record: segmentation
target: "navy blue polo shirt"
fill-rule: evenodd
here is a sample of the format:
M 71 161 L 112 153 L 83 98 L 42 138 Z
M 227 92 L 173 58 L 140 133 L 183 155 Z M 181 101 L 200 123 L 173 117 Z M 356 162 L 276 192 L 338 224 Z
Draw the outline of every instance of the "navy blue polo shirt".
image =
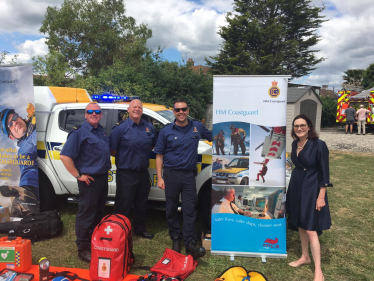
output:
M 109 138 L 106 134 L 101 125 L 99 123 L 96 129 L 90 125 L 87 121 L 84 121 L 82 125 L 79 129 L 73 129 L 70 134 L 60 154 L 70 157 L 74 162 L 76 168 L 83 174 L 101 175 L 108 172 L 111 168 Z
M 211 141 L 212 139 L 212 132 L 205 128 L 201 122 L 188 120 L 188 124 L 184 127 L 177 126 L 174 122 L 166 126 L 160 131 L 156 145 L 154 149 L 154 153 L 164 155 L 163 163 L 165 167 L 182 170 L 193 170 L 197 164 L 198 156 L 198 145 L 201 138 Z
M 152 149 L 155 145 L 157 140 L 156 134 L 153 125 L 145 120 L 141 119 L 138 125 L 132 120 L 129 118 L 119 125 L 114 127 L 110 135 L 110 150 L 116 151 L 115 164 L 116 162 L 117 169 L 121 169 L 139 171 L 146 171 L 149 166 L 149 156 Z

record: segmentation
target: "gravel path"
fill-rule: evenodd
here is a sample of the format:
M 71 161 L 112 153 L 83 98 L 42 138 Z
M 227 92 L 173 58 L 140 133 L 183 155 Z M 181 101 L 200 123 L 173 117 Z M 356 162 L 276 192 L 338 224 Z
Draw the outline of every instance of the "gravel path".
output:
M 322 129 L 320 133 L 320 139 L 326 142 L 327 146 L 328 146 L 329 150 L 335 150 L 356 152 L 367 153 L 374 153 L 374 136 L 373 132 L 366 132 L 366 135 L 356 135 L 357 130 L 352 133 L 345 134 L 345 130 L 339 127 L 330 128 Z

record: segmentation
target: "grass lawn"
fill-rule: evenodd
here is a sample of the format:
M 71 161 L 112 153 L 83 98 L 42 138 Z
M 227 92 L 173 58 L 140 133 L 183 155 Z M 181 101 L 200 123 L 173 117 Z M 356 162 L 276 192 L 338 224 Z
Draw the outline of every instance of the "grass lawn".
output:
M 326 280 L 374 280 L 374 239 L 372 238 L 374 231 L 373 207 L 374 195 L 372 180 L 374 173 L 374 155 L 361 154 L 336 151 L 330 151 L 330 178 L 335 187 L 328 189 L 329 202 L 333 225 L 329 231 L 325 231 L 320 238 L 322 259 L 322 266 Z M 207 255 L 200 260 L 197 269 L 187 280 L 214 280 L 220 272 L 232 265 L 243 265 L 246 269 L 259 271 L 265 274 L 269 280 L 313 280 L 313 265 L 300 267 L 296 269 L 288 266 L 290 262 L 300 257 L 301 249 L 298 233 L 293 231 L 288 231 L 287 238 L 288 259 L 267 259 L 267 263 L 262 263 L 260 258 L 243 258 L 236 257 L 234 262 L 230 261 L 228 257 Z M 59 209 L 64 223 L 64 230 L 62 235 L 57 238 L 34 243 L 32 247 L 33 264 L 37 264 L 40 257 L 48 257 L 52 266 L 84 268 L 88 269 L 89 265 L 78 260 L 76 250 L 74 225 L 77 206 L 69 204 Z M 148 210 L 147 227 L 150 232 L 155 233 L 155 237 L 152 241 L 134 237 L 133 242 L 136 261 L 129 273 L 143 275 L 148 272 L 135 268 L 143 266 L 153 266 L 161 257 L 165 248 L 171 246 L 171 241 L 168 234 L 164 211 Z M 203 230 L 203 223 L 198 220 L 197 225 L 198 230 Z M 112 208 L 108 207 L 106 212 L 111 213 Z M 243 241 L 246 235 L 242 235 Z

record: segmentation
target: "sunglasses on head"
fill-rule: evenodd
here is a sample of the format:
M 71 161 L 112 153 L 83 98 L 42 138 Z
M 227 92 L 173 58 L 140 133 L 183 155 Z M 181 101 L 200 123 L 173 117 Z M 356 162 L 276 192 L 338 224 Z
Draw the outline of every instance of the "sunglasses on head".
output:
M 188 108 L 189 107 L 186 107 L 182 108 L 174 108 L 175 113 L 176 112 L 180 112 L 182 109 L 182 112 L 186 112 Z
M 97 115 L 101 114 L 101 110 L 87 110 L 86 113 L 90 115 L 94 113 Z
M 17 120 L 20 116 L 16 113 L 13 113 L 13 115 L 11 119 L 8 123 L 8 128 L 11 128 L 13 126 L 13 122 Z

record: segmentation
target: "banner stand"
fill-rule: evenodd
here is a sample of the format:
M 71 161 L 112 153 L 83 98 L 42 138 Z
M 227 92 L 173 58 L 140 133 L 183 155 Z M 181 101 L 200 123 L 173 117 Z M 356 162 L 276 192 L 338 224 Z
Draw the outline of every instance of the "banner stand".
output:
M 285 195 L 286 185 L 286 159 L 285 155 L 286 133 L 287 93 L 288 80 L 292 76 L 244 76 L 228 75 L 226 76 L 213 76 L 213 131 L 212 168 L 212 204 L 211 255 L 228 255 L 232 261 L 235 256 L 244 257 L 260 257 L 264 263 L 267 258 L 287 258 L 286 241 Z
M 287 258 L 287 254 L 266 254 L 266 255 L 258 253 L 252 252 L 239 252 L 221 251 L 211 251 L 211 254 L 214 255 L 218 255 L 229 256 L 231 261 L 234 261 L 234 258 L 237 257 L 256 257 L 261 258 L 263 263 L 267 262 L 266 261 L 266 258 Z

